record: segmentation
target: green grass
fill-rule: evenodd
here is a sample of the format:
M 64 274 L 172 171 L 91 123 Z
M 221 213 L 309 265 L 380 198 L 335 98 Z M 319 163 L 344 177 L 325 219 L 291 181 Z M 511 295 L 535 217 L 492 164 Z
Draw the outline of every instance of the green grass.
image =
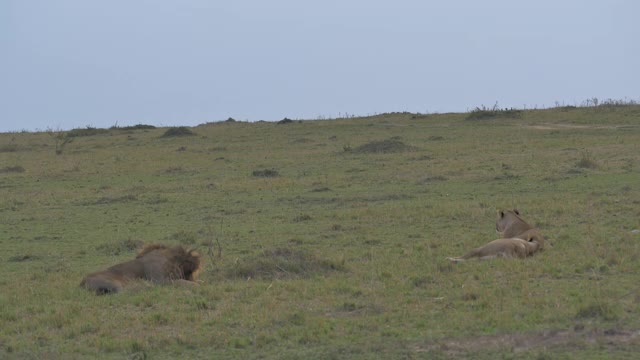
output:
M 469 122 L 466 114 L 419 115 L 404 113 L 324 121 L 297 121 L 284 124 L 229 121 L 180 130 L 192 136 L 167 136 L 168 128 L 82 129 L 61 145 L 64 134 L 32 133 L 0 134 L 0 240 L 0 358 L 275 358 L 279 359 L 478 358 L 632 358 L 640 349 L 640 234 L 632 231 L 640 228 L 640 105 L 519 111 L 517 118 L 497 116 Z M 206 262 L 199 288 L 184 288 L 136 283 L 119 295 L 99 297 L 77 286 L 84 275 L 134 257 L 139 243 L 160 242 L 198 248 Z M 471 261 L 454 265 L 444 260 L 495 239 L 495 210 L 515 207 L 542 230 L 550 245 L 542 253 L 525 260 Z

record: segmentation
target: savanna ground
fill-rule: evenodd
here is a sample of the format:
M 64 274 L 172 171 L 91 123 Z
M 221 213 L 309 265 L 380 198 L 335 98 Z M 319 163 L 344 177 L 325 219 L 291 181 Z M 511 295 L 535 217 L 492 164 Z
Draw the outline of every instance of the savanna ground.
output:
M 466 114 L 427 115 L 398 113 L 361 118 L 275 123 L 219 122 L 186 129 L 149 128 L 79 129 L 68 132 L 0 133 L 0 358 L 66 359 L 71 358 L 228 358 L 329 359 L 426 358 L 633 358 L 640 349 L 640 105 L 590 107 Z M 77 286 L 84 275 L 132 258 L 141 242 L 179 244 L 200 249 L 206 262 L 200 287 L 152 286 L 140 281 L 116 296 L 98 296 Z M 516 207 L 549 238 L 545 251 L 525 260 L 470 261 L 456 265 L 444 260 L 495 239 L 495 210 Z

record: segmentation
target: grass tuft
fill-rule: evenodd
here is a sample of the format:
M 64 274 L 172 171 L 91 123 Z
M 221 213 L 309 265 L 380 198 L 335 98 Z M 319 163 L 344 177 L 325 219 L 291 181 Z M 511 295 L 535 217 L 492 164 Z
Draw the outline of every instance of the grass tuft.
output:
M 18 146 L 15 144 L 7 144 L 3 145 L 0 145 L 0 153 L 7 152 L 15 152 L 18 150 Z
M 277 170 L 273 169 L 265 169 L 261 170 L 254 170 L 251 174 L 255 177 L 275 177 L 279 176 L 279 172 Z
M 310 215 L 306 214 L 302 214 L 295 217 L 294 216 L 293 222 L 302 222 L 307 221 L 312 219 L 312 217 Z
M 584 151 L 580 160 L 576 163 L 576 167 L 584 169 L 595 169 L 599 167 L 597 162 L 596 161 L 592 159 L 591 153 L 588 151 Z
M 395 153 L 413 150 L 414 147 L 407 145 L 403 142 L 397 139 L 385 139 L 387 140 L 373 141 L 359 146 L 352 150 L 355 153 Z
M 591 303 L 580 308 L 577 313 L 576 316 L 577 319 L 595 319 L 599 318 L 608 321 L 614 321 L 618 319 L 618 315 L 614 307 L 607 303 Z
M 96 205 L 101 205 L 117 203 L 123 203 L 136 201 L 138 200 L 137 196 L 132 194 L 127 195 L 111 197 L 109 196 L 102 197 L 96 201 L 95 202 Z
M 499 109 L 497 102 L 492 108 L 488 108 L 483 105 L 481 107 L 477 107 L 468 114 L 466 118 L 468 120 L 483 120 L 499 118 L 518 118 L 521 116 L 522 110 L 518 110 L 513 108 L 509 108 Z
M 27 254 L 23 254 L 25 255 L 19 255 L 13 256 L 8 259 L 9 262 L 20 262 L 38 260 L 39 258 L 38 256 Z
M 80 137 L 92 136 L 104 134 L 109 133 L 109 130 L 87 126 L 86 128 L 81 128 L 73 129 L 67 132 L 66 135 L 67 138 Z
M 8 167 L 0 168 L 0 173 L 21 173 L 25 172 L 25 169 L 21 166 L 6 166 Z
M 156 129 L 156 127 L 152 125 L 140 124 L 136 124 L 138 125 L 120 127 L 116 126 L 111 127 L 111 129 L 116 130 L 149 130 Z
M 197 234 L 195 232 L 182 230 L 170 236 L 170 239 L 174 240 L 180 243 L 180 244 L 191 245 L 196 243 L 198 238 Z

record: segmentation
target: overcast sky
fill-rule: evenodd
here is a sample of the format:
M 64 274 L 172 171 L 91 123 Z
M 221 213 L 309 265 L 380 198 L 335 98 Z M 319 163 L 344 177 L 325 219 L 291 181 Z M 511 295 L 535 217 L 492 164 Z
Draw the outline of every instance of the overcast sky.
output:
M 398 111 L 423 112 L 467 111 L 477 106 L 528 107 L 553 106 L 556 102 L 575 105 L 591 97 L 640 100 L 640 1 L 632 0 L 468 0 L 438 1 L 416 0 L 268 0 L 0 0 L 0 131 L 63 129 L 151 124 L 159 126 L 193 125 L 230 118 L 245 120 L 315 119 Z

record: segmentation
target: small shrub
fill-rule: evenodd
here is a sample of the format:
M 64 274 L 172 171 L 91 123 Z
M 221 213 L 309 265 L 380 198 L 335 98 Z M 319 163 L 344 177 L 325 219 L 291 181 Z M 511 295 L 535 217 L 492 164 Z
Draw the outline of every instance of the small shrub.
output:
M 279 176 L 279 174 L 277 170 L 273 169 L 266 169 L 262 170 L 256 170 L 252 172 L 252 175 L 255 177 L 275 177 Z
M 162 136 L 163 137 L 175 137 L 188 136 L 192 136 L 196 135 L 194 132 L 187 127 L 181 126 L 183 127 L 173 127 L 168 129 Z
M 39 259 L 39 257 L 37 256 L 32 255 L 28 254 L 23 254 L 25 255 L 17 255 L 13 256 L 8 259 L 9 262 L 17 262 L 30 261 Z
M 454 269 L 454 267 L 451 262 L 442 262 L 438 264 L 437 267 L 438 272 L 444 273 L 448 273 L 453 271 Z
M 162 173 L 167 174 L 177 174 L 186 173 L 185 169 L 179 166 L 174 166 L 176 167 L 170 167 L 166 169 L 163 170 Z
M 285 118 L 277 122 L 277 124 L 289 124 L 293 122 L 293 120 L 289 119 L 285 117 Z
M 16 152 L 18 148 L 16 144 L 6 144 L 1 146 L 0 147 L 0 153 L 5 152 Z
M 440 175 L 437 175 L 433 176 L 428 176 L 421 179 L 421 180 L 417 183 L 421 185 L 433 182 L 438 182 L 447 181 L 448 179 L 447 177 Z
M 319 188 L 315 188 L 310 191 L 312 192 L 326 192 L 331 191 L 331 189 L 327 187 L 317 187 Z
M 119 196 L 115 197 L 103 197 L 99 199 L 95 202 L 96 205 L 100 205 L 116 203 L 120 203 L 127 202 L 136 201 L 138 200 L 137 196 L 132 194 L 128 194 L 128 195 Z
M 479 296 L 477 293 L 468 291 L 463 294 L 462 293 L 461 299 L 464 301 L 474 301 L 478 300 Z
M 618 316 L 614 308 L 610 305 L 606 303 L 599 304 L 594 303 L 583 306 L 579 309 L 576 315 L 576 319 L 580 319 L 599 318 L 610 321 L 613 320 L 617 320 Z
M 81 128 L 73 129 L 67 132 L 66 135 L 67 138 L 77 137 L 92 136 L 108 133 L 110 131 L 106 129 L 104 129 L 96 128 L 88 126 L 85 128 Z
M 582 157 L 581 158 L 575 165 L 579 168 L 594 169 L 598 168 L 598 164 L 591 158 L 591 156 L 590 152 L 586 151 L 582 153 Z
M 21 173 L 25 172 L 25 169 L 21 166 L 7 166 L 9 167 L 0 168 L 0 173 Z
M 375 141 L 359 146 L 353 150 L 353 152 L 360 153 L 394 153 L 407 151 L 413 149 L 413 147 L 407 145 L 401 141 L 397 139 L 386 139 L 388 140 Z
M 116 126 L 111 127 L 111 129 L 116 130 L 147 130 L 156 129 L 156 127 L 152 125 L 138 124 L 137 125 L 120 127 Z
M 502 175 L 498 175 L 494 177 L 494 180 L 499 180 L 497 181 L 506 180 L 515 180 L 520 178 L 520 176 L 508 172 L 504 172 Z
M 468 120 L 481 120 L 497 118 L 519 118 L 522 111 L 513 108 L 509 108 L 499 109 L 497 102 L 492 108 L 488 108 L 484 106 L 477 107 L 468 114 L 466 118 Z
M 307 221 L 312 219 L 310 215 L 304 214 L 303 214 L 296 216 L 293 220 L 293 222 L 300 222 Z
M 428 276 L 413 277 L 410 282 L 414 287 L 419 288 L 427 288 L 432 285 L 436 283 L 435 278 L 434 280 L 433 276 L 428 275 Z

